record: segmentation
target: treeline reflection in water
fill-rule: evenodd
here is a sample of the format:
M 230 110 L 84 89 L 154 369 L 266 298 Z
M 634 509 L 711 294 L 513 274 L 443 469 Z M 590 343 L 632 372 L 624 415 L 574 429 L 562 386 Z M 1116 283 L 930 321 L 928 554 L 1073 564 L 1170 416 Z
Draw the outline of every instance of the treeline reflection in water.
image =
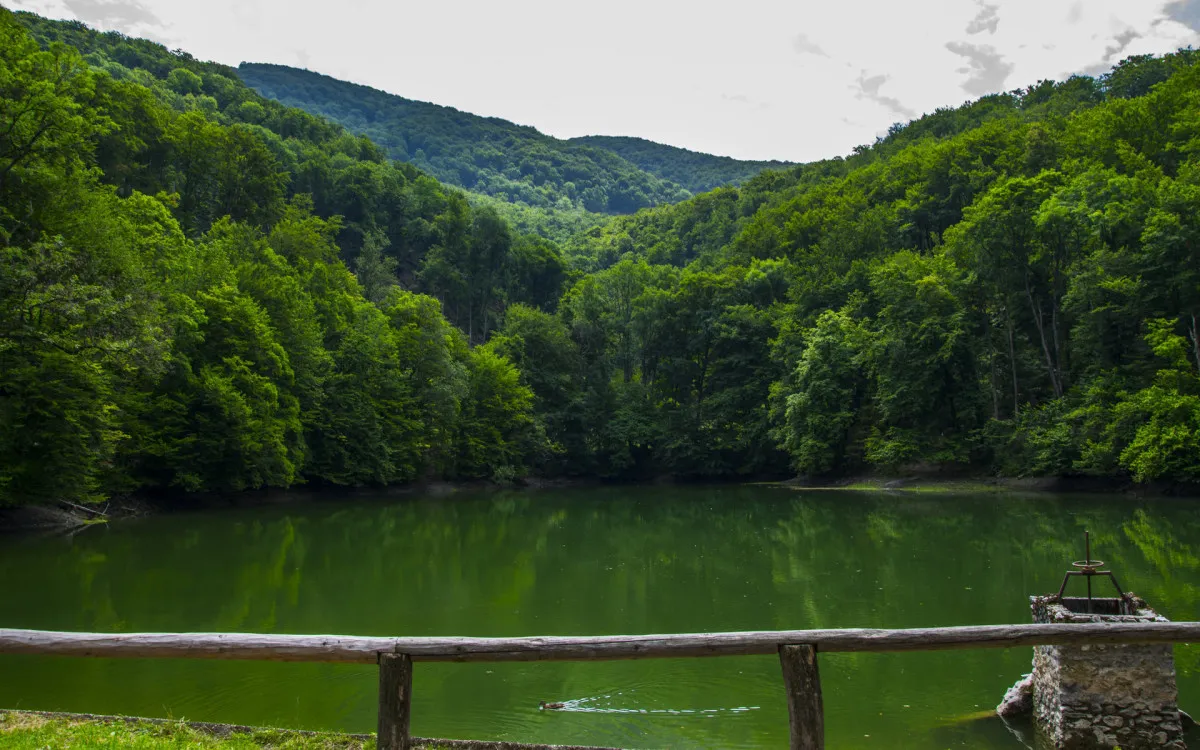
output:
M 8 537 L 0 540 L 0 620 L 5 626 L 92 631 L 233 631 L 385 635 L 564 635 L 844 627 L 907 627 L 1029 621 L 1027 595 L 1056 590 L 1070 561 L 1082 557 L 1083 530 L 1091 531 L 1094 554 L 1108 561 L 1123 583 L 1173 620 L 1197 619 L 1200 584 L 1200 528 L 1195 501 L 1037 495 L 820 492 L 771 487 L 660 487 L 656 486 L 478 493 L 396 499 L 347 498 L 124 521 L 67 537 Z M 587 663 L 417 665 L 413 728 L 417 735 L 594 743 L 642 747 L 683 746 L 773 747 L 786 740 L 787 722 L 778 663 L 769 657 Z M 363 731 L 374 728 L 375 670 L 327 665 L 19 658 L 0 658 L 0 705 Z M 829 654 L 821 659 L 830 747 L 884 746 L 902 735 L 915 747 L 1021 747 L 1010 731 L 995 720 L 977 719 L 1029 665 L 1028 649 L 911 654 Z M 1200 710 L 1195 649 L 1177 648 L 1182 705 Z M 540 700 L 568 703 L 572 710 L 538 711 Z

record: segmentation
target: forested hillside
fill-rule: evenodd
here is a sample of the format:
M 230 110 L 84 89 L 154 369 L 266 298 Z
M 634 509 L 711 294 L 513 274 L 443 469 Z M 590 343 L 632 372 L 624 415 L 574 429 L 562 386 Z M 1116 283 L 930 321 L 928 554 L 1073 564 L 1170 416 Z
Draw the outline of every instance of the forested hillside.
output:
M 337 122 L 382 146 L 393 159 L 412 163 L 445 182 L 507 201 L 545 208 L 578 209 L 600 213 L 631 213 L 642 207 L 677 201 L 690 195 L 679 186 L 653 176 L 607 150 L 571 144 L 500 119 L 480 117 L 448 107 L 409 100 L 380 90 L 281 65 L 242 63 L 237 72 L 247 84 L 265 96 Z
M 651 174 L 678 184 L 693 193 L 702 193 L 724 185 L 737 185 L 766 169 L 781 169 L 792 165 L 781 161 L 748 161 L 701 153 L 653 142 L 642 138 L 615 136 L 586 136 L 570 139 L 571 143 L 586 145 L 611 151 Z
M 286 486 L 306 479 L 341 484 L 402 482 L 426 476 L 491 476 L 517 470 L 541 442 L 531 410 L 531 395 L 510 363 L 487 349 L 471 349 L 469 338 L 487 336 L 496 296 L 554 305 L 562 279 L 556 252 L 540 240 L 517 239 L 493 213 L 472 211 L 464 198 L 406 164 L 390 162 L 375 145 L 312 116 L 263 99 L 245 87 L 231 70 L 167 52 L 159 45 L 21 14 L 48 48 L 43 51 L 12 13 L 0 9 L 0 120 L 9 123 L 0 140 L 0 503 L 89 499 L 140 488 L 177 488 L 191 491 Z M 396 273 L 444 300 L 401 289 Z M 445 308 L 465 334 L 442 316 Z
M 1200 98 L 1195 53 L 1128 59 L 1107 76 L 1046 83 L 922 117 L 848 157 L 758 174 L 743 184 L 608 220 L 575 236 L 565 250 L 583 272 L 569 272 L 555 243 L 516 234 L 502 217 L 341 127 L 257 95 L 229 70 L 147 42 L 5 11 L 0 24 L 0 167 L 0 503 L 90 499 L 139 489 L 224 490 L 312 482 L 377 485 L 429 476 L 510 478 L 527 473 L 633 479 L 666 474 L 691 478 L 799 473 L 819 477 L 937 467 L 1006 475 L 1080 475 L 1193 482 L 1200 479 Z
M 287 66 L 243 63 L 237 73 L 254 89 L 285 104 L 327 117 L 384 147 L 392 158 L 413 163 L 444 182 L 509 203 L 555 212 L 630 213 L 644 207 L 675 202 L 720 185 L 739 182 L 766 168 L 787 166 L 782 162 L 749 162 L 697 153 L 635 138 L 586 137 L 563 141 L 501 119 L 480 117 L 448 107 L 405 99 L 382 91 Z M 519 222 L 524 214 L 513 214 Z
M 115 125 L 138 149 L 110 155 L 101 148 L 97 156 L 103 177 L 125 195 L 132 191 L 178 193 L 176 213 L 185 232 L 204 233 L 220 216 L 269 222 L 283 201 L 299 194 L 312 201 L 314 215 L 338 219 L 337 242 L 341 258 L 358 271 L 371 298 L 382 296 L 394 276 L 405 288 L 434 295 L 444 302 L 447 316 L 475 342 L 486 339 L 505 305 L 514 301 L 553 308 L 562 292 L 566 271 L 556 247 L 538 237 L 517 235 L 487 204 L 473 209 L 461 191 L 445 186 L 409 165 L 391 160 L 373 143 L 325 120 L 262 97 L 242 83 L 233 69 L 171 52 L 157 44 L 112 33 L 100 34 L 78 23 L 49 21 L 24 12 L 17 16 L 44 46 L 59 40 L 82 52 L 95 72 L 146 90 L 162 105 L 183 118 L 164 125 L 140 110 L 120 113 L 125 119 Z M 239 145 L 231 156 L 222 155 L 225 140 Z
M 569 292 L 561 308 L 564 320 L 605 342 L 623 408 L 637 413 L 615 421 L 635 428 L 626 443 L 645 447 L 654 465 L 691 473 L 759 471 L 783 458 L 801 475 L 841 475 L 915 465 L 972 467 L 999 474 L 1131 476 L 1136 479 L 1200 480 L 1200 359 L 1196 320 L 1200 307 L 1200 97 L 1200 74 L 1191 50 L 1161 58 L 1131 58 L 1100 79 L 1077 77 L 981 100 L 898 128 L 849 158 L 759 175 L 740 189 L 724 188 L 680 204 L 615 219 L 576 238 L 569 251 L 579 264 L 598 270 Z

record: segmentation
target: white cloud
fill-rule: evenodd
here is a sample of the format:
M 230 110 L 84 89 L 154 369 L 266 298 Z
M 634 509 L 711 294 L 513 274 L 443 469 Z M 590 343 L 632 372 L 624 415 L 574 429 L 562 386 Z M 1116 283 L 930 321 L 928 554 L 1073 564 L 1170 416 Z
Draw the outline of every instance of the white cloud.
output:
M 980 7 L 978 14 L 973 17 L 966 28 L 967 33 L 973 35 L 985 32 L 991 34 L 995 33 L 999 23 L 998 5 L 989 4 L 980 1 L 978 3 Z
M 1014 66 L 991 44 L 975 44 L 952 40 L 945 45 L 948 50 L 964 59 L 966 64 L 955 71 L 968 76 L 960 87 L 966 92 L 974 96 L 981 96 L 1006 89 L 1006 84 Z
M 1131 54 L 1167 52 L 1197 41 L 1200 0 L 1082 0 L 1061 4 L 1035 0 L 927 0 L 919 5 L 872 0 L 746 0 L 736 6 L 714 0 L 619 0 L 587 5 L 559 0 L 343 0 L 337 4 L 291 0 L 9 0 L 12 6 L 156 38 L 198 56 L 235 65 L 243 60 L 296 65 L 418 99 L 531 125 L 561 138 L 587 134 L 635 135 L 703 151 L 749 158 L 808 160 L 848 153 L 854 145 L 870 142 L 893 122 L 992 92 L 1106 67 Z

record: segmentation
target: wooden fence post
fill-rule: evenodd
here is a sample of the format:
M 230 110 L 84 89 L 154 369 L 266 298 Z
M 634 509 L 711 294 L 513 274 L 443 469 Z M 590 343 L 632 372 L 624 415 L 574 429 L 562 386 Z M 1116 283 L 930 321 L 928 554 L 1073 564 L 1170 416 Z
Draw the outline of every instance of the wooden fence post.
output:
M 816 645 L 781 645 L 778 649 L 786 688 L 790 721 L 790 750 L 824 750 L 823 701 L 818 670 Z
M 413 666 L 411 658 L 408 654 L 380 653 L 379 658 L 380 675 L 377 746 L 378 750 L 411 750 L 410 728 Z

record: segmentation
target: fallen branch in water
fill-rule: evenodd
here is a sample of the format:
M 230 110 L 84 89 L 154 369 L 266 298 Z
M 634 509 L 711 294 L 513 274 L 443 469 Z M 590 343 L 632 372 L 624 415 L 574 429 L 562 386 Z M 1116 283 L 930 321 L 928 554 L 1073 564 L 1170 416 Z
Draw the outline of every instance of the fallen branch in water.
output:
M 108 517 L 106 512 L 95 509 L 89 508 L 75 504 L 61 499 L 60 503 L 84 512 L 93 513 L 103 517 Z

